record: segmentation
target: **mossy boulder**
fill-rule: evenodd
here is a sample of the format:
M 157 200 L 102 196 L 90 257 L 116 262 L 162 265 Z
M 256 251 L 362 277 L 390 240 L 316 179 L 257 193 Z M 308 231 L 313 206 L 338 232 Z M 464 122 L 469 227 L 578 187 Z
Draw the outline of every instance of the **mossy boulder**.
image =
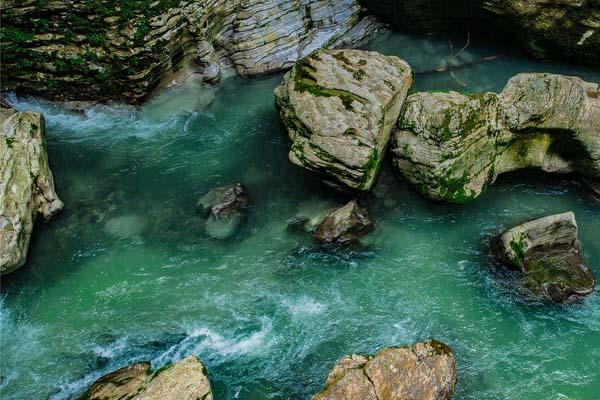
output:
M 445 400 L 451 398 L 455 388 L 457 377 L 456 367 L 452 351 L 448 346 L 435 340 L 429 340 L 425 342 L 402 347 L 391 347 L 383 349 L 374 356 L 354 355 L 344 357 L 337 362 L 326 381 L 325 388 L 313 397 L 313 400 L 403 400 L 408 399 L 431 400 Z
M 194 356 L 190 356 L 174 364 L 170 364 L 153 372 L 149 362 L 137 363 L 110 373 L 98 379 L 81 399 L 87 400 L 118 400 L 122 399 L 141 400 L 212 400 L 212 392 L 206 369 L 202 363 Z
M 494 239 L 491 247 L 497 259 L 522 272 L 521 278 L 523 285 L 533 293 L 536 297 L 560 303 L 574 301 L 592 292 L 595 285 L 595 278 L 591 270 L 586 266 L 579 247 L 577 235 L 578 229 L 574 214 L 569 212 L 553 215 L 530 221 L 512 228 L 506 231 Z
M 13 109 L 1 108 L 0 147 L 0 274 L 5 274 L 25 265 L 31 235 L 36 217 L 40 214 L 45 220 L 49 220 L 63 208 L 63 204 L 56 193 L 52 173 L 49 166 L 44 137 L 45 128 L 43 115 L 35 112 L 17 112 Z
M 586 82 L 576 77 L 538 73 L 524 73 L 511 78 L 501 94 L 489 93 L 465 95 L 454 92 L 416 93 L 408 97 L 404 112 L 393 133 L 391 145 L 395 169 L 429 199 L 456 203 L 466 203 L 478 197 L 501 173 L 528 168 L 534 168 L 557 173 L 577 172 L 592 178 L 600 177 L 600 84 Z
M 275 90 L 276 102 L 292 143 L 289 157 L 292 163 L 315 173 L 327 183 L 344 190 L 359 191 L 369 191 L 377 176 L 391 133 L 412 83 L 412 74 L 409 65 L 399 58 L 385 56 L 377 53 L 357 50 L 319 50 L 298 62 L 285 77 L 283 83 Z

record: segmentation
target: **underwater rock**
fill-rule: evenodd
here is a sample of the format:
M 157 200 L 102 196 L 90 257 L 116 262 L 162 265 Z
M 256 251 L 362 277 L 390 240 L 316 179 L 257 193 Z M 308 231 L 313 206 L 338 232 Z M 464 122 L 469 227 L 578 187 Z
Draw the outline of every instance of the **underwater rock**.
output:
M 208 235 L 216 239 L 224 239 L 234 234 L 244 219 L 248 202 L 247 193 L 244 187 L 239 183 L 235 184 L 214 188 L 200 198 L 197 204 L 198 211 L 207 218 L 205 228 Z
M 212 400 L 212 393 L 205 366 L 194 356 L 190 356 L 174 364 L 168 365 L 152 372 L 150 362 L 139 363 L 117 370 L 102 377 L 93 384 L 83 398 L 90 400 L 117 400 L 125 398 L 135 400 Z
M 122 238 L 133 238 L 139 236 L 144 230 L 146 226 L 146 221 L 139 215 L 132 214 L 130 215 L 124 215 L 112 218 L 105 223 L 104 230 L 110 235 Z
M 54 187 L 53 176 L 48 164 L 44 135 L 45 128 L 43 115 L 35 112 L 17 112 L 12 109 L 0 108 L 2 123 L 0 130 L 0 274 L 6 274 L 22 266 L 26 262 L 29 243 L 34 223 L 39 213 L 46 221 L 50 219 L 63 208 L 63 203 L 58 197 Z
M 584 63 L 595 66 L 600 65 L 600 8 L 596 1 L 574 0 L 555 1 L 541 0 L 463 0 L 453 1 L 450 6 L 446 0 L 426 0 L 412 1 L 390 0 L 364 0 L 363 4 L 373 13 L 388 20 L 402 31 L 420 31 L 429 33 L 442 30 L 459 32 L 464 35 L 469 29 L 472 37 L 481 35 L 480 30 L 488 31 L 505 42 L 511 38 L 538 58 Z
M 522 272 L 521 278 L 525 287 L 532 291 L 536 295 L 557 302 L 569 302 L 591 293 L 594 289 L 595 281 L 593 273 L 585 264 L 580 252 L 577 235 L 578 227 L 573 212 L 548 216 L 516 226 L 504 232 L 493 240 L 491 247 L 496 258 Z
M 435 340 L 428 341 L 403 347 L 391 347 L 381 350 L 374 356 L 352 355 L 344 357 L 337 362 L 326 381 L 325 388 L 313 397 L 313 400 L 404 400 L 408 399 L 429 400 L 445 400 L 451 398 L 455 388 L 457 376 L 456 368 L 452 350 L 446 345 Z
M 344 244 L 352 242 L 363 236 L 373 229 L 373 223 L 367 210 L 359 205 L 354 199 L 342 207 L 329 214 L 317 227 L 315 231 L 315 238 L 319 241 L 325 243 L 331 243 Z
M 408 97 L 404 113 L 393 133 L 391 144 L 394 168 L 425 196 L 431 199 L 456 203 L 465 203 L 477 198 L 501 173 L 528 168 L 538 168 L 547 172 L 567 173 L 575 171 L 590 177 L 600 177 L 600 84 L 586 82 L 575 77 L 541 73 L 523 73 L 511 78 L 502 92 L 465 95 L 454 92 L 442 93 L 416 93 Z
M 58 0 L 42 2 L 7 0 L 2 2 L 3 26 L 3 57 L 0 76 L 3 90 L 37 94 L 57 100 L 95 100 L 103 102 L 112 100 L 138 103 L 147 98 L 154 88 L 167 82 L 178 81 L 196 70 L 206 82 L 216 83 L 222 76 L 237 73 L 244 76 L 255 76 L 291 67 L 295 61 L 322 47 L 355 45 L 382 26 L 373 17 L 365 17 L 358 0 L 265 0 L 261 1 L 209 0 L 105 2 L 100 6 L 93 2 Z M 83 84 L 87 90 L 80 90 Z
M 292 163 L 316 173 L 328 184 L 344 189 L 369 191 L 375 180 L 388 143 L 391 131 L 397 119 L 412 82 L 412 73 L 409 65 L 399 58 L 361 50 L 320 50 L 299 61 L 290 72 L 285 75 L 283 84 L 275 89 L 276 102 L 292 143 L 289 157 Z

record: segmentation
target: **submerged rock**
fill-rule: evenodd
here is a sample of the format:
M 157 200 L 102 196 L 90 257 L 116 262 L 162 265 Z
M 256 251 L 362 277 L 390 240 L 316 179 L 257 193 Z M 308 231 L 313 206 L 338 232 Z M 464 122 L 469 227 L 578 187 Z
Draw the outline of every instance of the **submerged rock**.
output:
M 595 279 L 593 273 L 585 264 L 580 252 L 577 235 L 578 229 L 573 212 L 562 213 L 534 220 L 512 228 L 495 238 L 492 243 L 492 249 L 496 257 L 501 261 L 521 271 L 523 284 L 536 295 L 557 302 L 573 301 L 592 292 L 595 284 Z
M 326 243 L 330 243 L 345 244 L 356 240 L 373 229 L 373 223 L 367 210 L 359 205 L 354 199 L 341 208 L 331 213 L 316 227 L 315 234 L 315 238 L 321 242 Z
M 6 274 L 22 266 L 26 261 L 29 243 L 34 223 L 39 213 L 46 221 L 50 219 L 64 207 L 57 195 L 54 187 L 53 176 L 48 164 L 44 135 L 44 119 L 42 114 L 33 112 L 16 112 L 11 109 L 1 108 L 0 149 L 0 274 Z
M 205 366 L 194 356 L 190 356 L 174 364 L 168 365 L 152 373 L 150 363 L 139 363 L 117 370 L 102 377 L 93 384 L 83 398 L 90 400 L 118 400 L 122 399 L 141 400 L 212 400 L 212 393 Z
M 208 235 L 217 239 L 224 239 L 234 234 L 244 219 L 246 210 L 248 203 L 247 193 L 244 187 L 239 183 L 235 184 L 214 188 L 199 199 L 197 206 L 200 213 L 207 218 L 205 228 Z
M 320 50 L 298 62 L 285 77 L 283 84 L 275 89 L 276 102 L 292 143 L 289 157 L 292 163 L 319 174 L 325 182 L 344 189 L 368 191 L 375 181 L 393 126 L 397 119 L 412 82 L 412 74 L 409 65 L 399 58 L 385 56 L 377 53 L 357 50 Z
M 466 203 L 479 196 L 501 173 L 527 168 L 538 168 L 548 172 L 578 172 L 590 177 L 600 177 L 600 85 L 587 82 L 575 77 L 537 73 L 525 73 L 512 77 L 500 95 L 492 93 L 465 95 L 454 92 L 442 93 L 417 93 L 408 97 L 404 113 L 395 129 L 392 140 L 393 163 L 396 170 L 428 198 L 456 203 Z
M 338 361 L 329 375 L 324 389 L 313 397 L 313 400 L 404 400 L 408 399 L 431 400 L 443 400 L 451 398 L 455 388 L 457 376 L 455 362 L 451 349 L 446 345 L 435 340 L 431 340 L 404 347 L 392 347 L 383 349 L 374 356 L 353 355 L 344 357 Z

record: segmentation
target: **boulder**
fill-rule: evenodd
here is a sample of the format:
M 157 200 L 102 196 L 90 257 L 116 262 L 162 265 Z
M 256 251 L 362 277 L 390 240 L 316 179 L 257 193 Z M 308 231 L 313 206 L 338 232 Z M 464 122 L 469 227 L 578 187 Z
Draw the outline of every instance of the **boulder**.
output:
M 319 50 L 298 62 L 284 78 L 284 82 L 275 91 L 276 102 L 292 143 L 289 157 L 292 163 L 318 174 L 326 183 L 344 189 L 355 191 L 368 191 L 372 186 L 378 173 L 391 133 L 412 83 L 412 74 L 409 65 L 401 59 L 372 52 L 356 50 Z
M 569 302 L 591 293 L 595 285 L 595 279 L 593 273 L 585 264 L 580 252 L 577 235 L 578 229 L 574 214 L 570 212 L 548 216 L 521 224 L 506 231 L 494 239 L 491 247 L 497 259 L 523 272 L 521 278 L 526 288 L 530 290 L 538 297 L 551 300 L 555 302 Z
M 224 239 L 234 234 L 244 219 L 246 210 L 248 203 L 247 193 L 244 187 L 239 183 L 234 184 L 212 189 L 199 199 L 197 206 L 199 211 L 206 219 L 206 231 L 209 236 L 218 239 Z
M 34 112 L 17 112 L 11 109 L 1 108 L 2 121 L 0 131 L 0 274 L 6 274 L 22 266 L 26 262 L 30 238 L 36 218 L 40 214 L 45 220 L 49 220 L 64 207 L 54 188 L 53 176 L 48 164 L 44 135 L 44 119 L 42 114 Z
M 139 363 L 117 370 L 102 377 L 93 384 L 83 398 L 90 400 L 118 400 L 122 399 L 141 400 L 212 400 L 212 392 L 206 369 L 202 363 L 194 356 L 190 356 L 174 364 L 168 365 L 153 372 L 149 362 Z
M 547 172 L 566 173 L 575 171 L 592 178 L 600 177 L 600 85 L 583 81 L 579 78 L 545 73 L 523 73 L 512 78 L 500 94 L 489 93 L 465 95 L 454 92 L 440 93 L 416 93 L 408 97 L 403 115 L 399 120 L 393 134 L 391 147 L 395 169 L 425 196 L 431 199 L 456 203 L 466 203 L 478 197 L 501 173 L 528 168 L 537 168 Z
M 455 388 L 457 376 L 455 362 L 451 349 L 446 345 L 435 340 L 430 340 L 425 342 L 403 347 L 391 347 L 383 349 L 374 356 L 353 355 L 344 357 L 337 362 L 327 379 L 324 389 L 313 397 L 313 400 L 352 400 L 356 399 L 367 400 L 442 400 L 451 398 Z
M 342 207 L 334 211 L 324 218 L 315 230 L 315 238 L 319 241 L 325 243 L 345 244 L 355 241 L 373 229 L 373 223 L 367 210 L 359 205 L 354 199 Z

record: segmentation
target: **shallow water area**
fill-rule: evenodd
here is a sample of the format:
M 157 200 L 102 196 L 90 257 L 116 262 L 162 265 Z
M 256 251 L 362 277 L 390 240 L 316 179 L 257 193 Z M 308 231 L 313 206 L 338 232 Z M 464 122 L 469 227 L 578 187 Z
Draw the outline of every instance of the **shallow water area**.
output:
M 2 279 L 1 322 L 2 378 L 0 392 L 2 399 L 74 398 L 101 375 L 139 360 L 151 360 L 155 368 L 194 353 L 208 366 L 215 399 L 307 399 L 321 388 L 335 360 L 348 353 L 371 353 L 385 346 L 433 338 L 447 342 L 455 351 L 459 373 L 456 399 L 596 399 L 600 390 L 600 298 L 597 291 L 580 304 L 566 307 L 532 303 L 523 299 L 512 274 L 497 268 L 489 256 L 488 240 L 507 227 L 542 215 L 573 210 L 579 223 L 581 247 L 591 269 L 600 277 L 600 205 L 573 178 L 523 172 L 502 176 L 481 198 L 463 207 L 429 203 L 393 175 L 387 164 L 374 194 L 367 198 L 377 227 L 363 246 L 346 250 L 317 247 L 310 236 L 287 232 L 287 221 L 297 215 L 322 214 L 345 199 L 287 161 L 289 142 L 274 108 L 272 90 L 281 82 L 281 74 L 259 79 L 230 78 L 217 87 L 207 87 L 193 80 L 185 86 L 167 89 L 140 108 L 125 106 L 98 106 L 80 114 L 23 98 L 17 107 L 46 113 L 48 152 L 58 191 L 66 210 L 50 224 L 37 223 L 27 266 Z M 557 72 L 600 83 L 600 70 L 536 62 L 497 45 L 472 41 L 456 56 L 465 43 L 462 37 L 389 34 L 371 41 L 366 48 L 406 58 L 416 73 L 414 90 L 500 91 L 510 76 L 525 71 Z M 196 200 L 212 187 L 240 181 L 247 187 L 251 203 L 247 219 L 235 237 L 219 241 L 206 236 L 202 219 L 196 213 Z M 420 73 L 455 64 L 443 73 Z M 481 63 L 482 57 L 501 56 Z

